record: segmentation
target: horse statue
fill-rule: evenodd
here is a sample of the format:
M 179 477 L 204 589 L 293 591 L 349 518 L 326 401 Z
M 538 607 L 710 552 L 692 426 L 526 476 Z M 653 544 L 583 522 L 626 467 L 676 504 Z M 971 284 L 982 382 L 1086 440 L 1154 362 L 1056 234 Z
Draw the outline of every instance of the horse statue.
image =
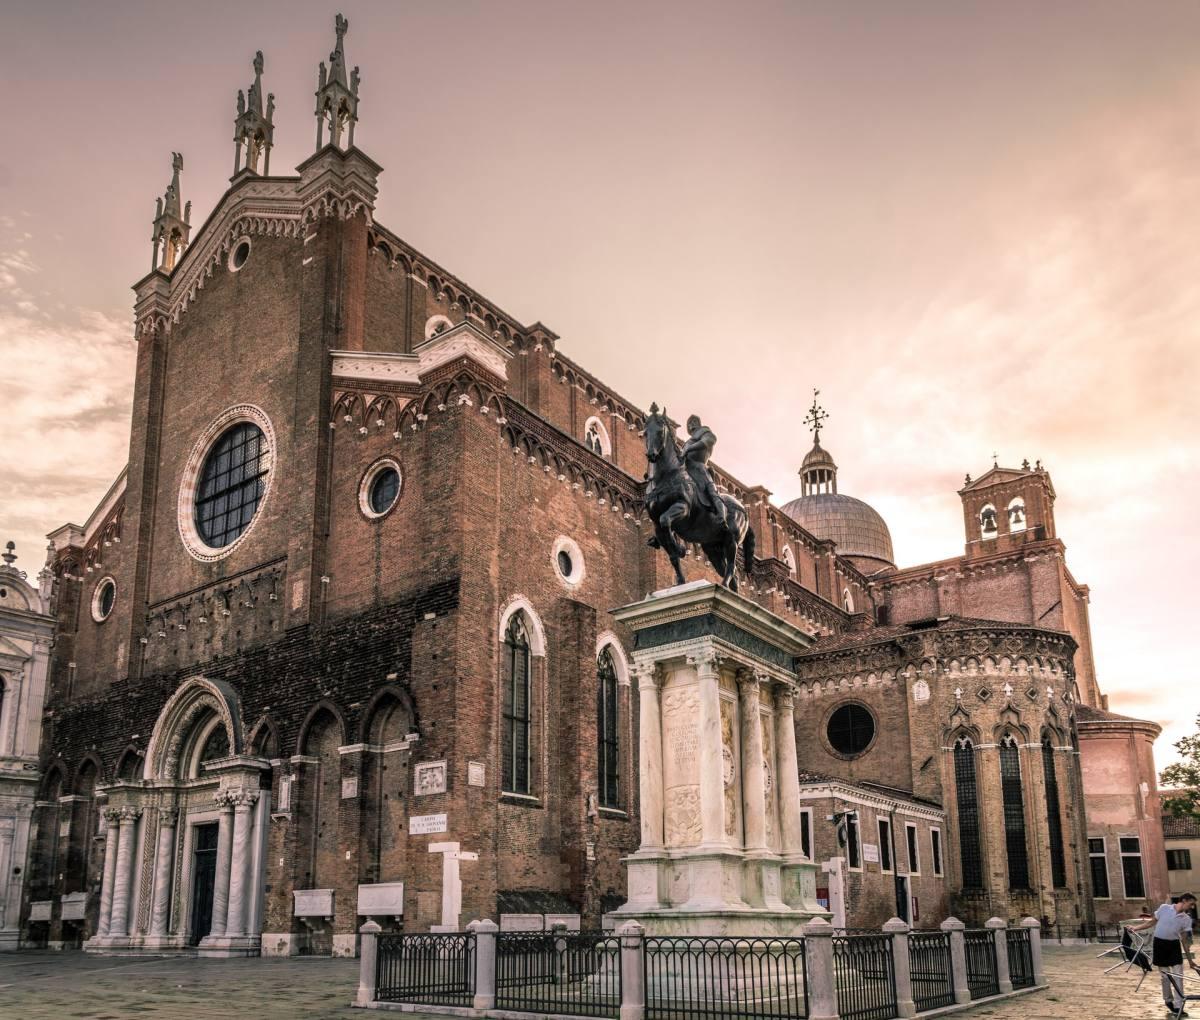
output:
M 735 568 L 738 548 L 742 548 L 747 575 L 753 570 L 756 539 L 745 507 L 733 495 L 717 493 L 705 463 L 716 437 L 706 429 L 699 438 L 698 455 L 684 462 L 665 408 L 660 413 L 656 404 L 652 404 L 644 432 L 646 455 L 648 463 L 644 494 L 645 507 L 656 533 L 648 542 L 649 546 L 667 551 L 679 585 L 686 582 L 680 564 L 686 548 L 679 542 L 698 542 L 725 586 L 736 593 L 738 586 Z M 723 503 L 723 511 L 712 503 L 715 497 Z M 695 418 L 698 433 L 703 428 Z

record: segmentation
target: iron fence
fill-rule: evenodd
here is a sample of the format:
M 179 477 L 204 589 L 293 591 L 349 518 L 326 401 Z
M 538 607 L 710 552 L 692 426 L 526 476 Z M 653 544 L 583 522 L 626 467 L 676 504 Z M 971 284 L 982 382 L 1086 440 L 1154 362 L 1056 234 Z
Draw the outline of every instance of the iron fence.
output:
M 995 939 L 991 930 L 971 929 L 964 931 L 964 938 L 968 983 L 972 1000 L 999 994 L 995 954 Z
M 520 1012 L 568 1014 L 578 1016 L 619 1017 L 622 994 L 619 939 L 611 934 L 597 931 L 558 931 L 554 932 L 499 932 L 496 944 L 496 1007 Z
M 1035 983 L 1030 932 L 1027 928 L 1009 928 L 1006 933 L 1007 951 L 1011 983 L 1014 989 L 1018 989 L 1032 987 Z
M 644 954 L 647 1020 L 708 1020 L 734 1018 L 741 1020 L 780 1020 L 784 1018 L 803 1018 L 808 1016 L 807 979 L 804 938 L 793 937 L 682 937 L 648 936 L 644 942 Z
M 387 1002 L 407 1002 L 439 1005 L 470 1006 L 474 1003 L 476 938 L 473 933 L 430 933 L 426 934 L 382 934 L 377 937 L 376 1000 Z
M 954 1004 L 952 960 L 949 934 L 938 932 L 914 932 L 909 934 L 910 971 L 914 1002 L 918 1012 L 950 1006 Z
M 836 992 L 839 1015 L 844 1020 L 890 1020 L 898 1015 L 897 1010 L 893 953 L 893 937 L 888 934 L 875 933 L 870 935 L 841 935 L 832 937 Z

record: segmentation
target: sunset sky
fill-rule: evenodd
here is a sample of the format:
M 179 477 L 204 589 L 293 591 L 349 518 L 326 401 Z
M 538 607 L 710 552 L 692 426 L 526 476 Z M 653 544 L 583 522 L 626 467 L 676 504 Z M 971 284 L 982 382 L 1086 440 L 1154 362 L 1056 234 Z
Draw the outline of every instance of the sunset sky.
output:
M 1161 722 L 1160 765 L 1200 712 L 1188 587 L 1200 570 L 1197 547 L 1200 369 L 1200 7 L 1194 2 L 687 3 L 459 2 L 346 3 L 348 64 L 362 66 L 359 146 L 384 167 L 376 218 L 528 324 L 538 318 L 561 335 L 560 348 L 633 402 L 701 414 L 719 434 L 718 461 L 745 482 L 767 484 L 780 504 L 800 493 L 796 471 L 811 439 L 800 423 L 815 385 L 832 417 L 821 438 L 840 464 L 839 488 L 873 504 L 889 523 L 901 566 L 956 555 L 964 547 L 958 490 L 966 473 L 1040 458 L 1054 477 L 1058 526 L 1074 576 L 1091 587 L 1098 678 L 1115 711 Z M 82 524 L 126 460 L 134 358 L 130 285 L 150 270 L 150 224 L 176 149 L 184 154 L 183 195 L 199 225 L 229 182 L 236 91 L 251 84 L 254 50 L 265 51 L 265 86 L 277 99 L 272 170 L 285 174 L 313 151 L 316 67 L 333 45 L 333 2 L 6 2 L 5 143 L 0 146 L 0 543 L 12 538 L 31 576 L 42 564 L 46 532 L 68 520 Z

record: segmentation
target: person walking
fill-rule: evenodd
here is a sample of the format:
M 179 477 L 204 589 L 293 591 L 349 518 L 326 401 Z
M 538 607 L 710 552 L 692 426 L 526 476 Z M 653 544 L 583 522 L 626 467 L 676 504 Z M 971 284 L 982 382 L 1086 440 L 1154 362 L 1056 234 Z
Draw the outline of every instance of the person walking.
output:
M 1185 955 L 1193 970 L 1200 975 L 1200 969 L 1192 958 L 1191 945 L 1193 918 L 1191 913 L 1197 902 L 1194 894 L 1186 893 L 1163 904 L 1155 912 L 1154 917 L 1139 925 L 1130 926 L 1133 931 L 1154 928 L 1153 953 L 1152 962 L 1161 972 L 1163 1000 L 1171 1017 L 1188 1017 L 1184 1011 L 1183 962 Z

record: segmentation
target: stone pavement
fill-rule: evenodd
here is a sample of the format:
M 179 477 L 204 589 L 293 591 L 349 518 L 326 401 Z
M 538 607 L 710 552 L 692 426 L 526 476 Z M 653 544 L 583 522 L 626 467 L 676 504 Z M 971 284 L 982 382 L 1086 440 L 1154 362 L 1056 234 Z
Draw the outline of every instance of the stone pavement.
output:
M 238 1018 L 269 1020 L 369 1020 L 390 1016 L 421 1020 L 423 1015 L 358 1011 L 347 1006 L 357 985 L 357 960 L 308 958 L 232 960 L 97 958 L 79 952 L 0 954 L 0 1019 L 7 1020 L 227 1020 Z M 995 1020 L 1121 1020 L 1163 1016 L 1157 973 L 1150 975 L 1138 994 L 1135 975 L 1101 974 L 1110 961 L 1095 959 L 1102 946 L 1046 947 L 1045 962 L 1051 989 L 972 1009 L 956 1016 Z M 1191 990 L 1200 993 L 1199 979 Z

